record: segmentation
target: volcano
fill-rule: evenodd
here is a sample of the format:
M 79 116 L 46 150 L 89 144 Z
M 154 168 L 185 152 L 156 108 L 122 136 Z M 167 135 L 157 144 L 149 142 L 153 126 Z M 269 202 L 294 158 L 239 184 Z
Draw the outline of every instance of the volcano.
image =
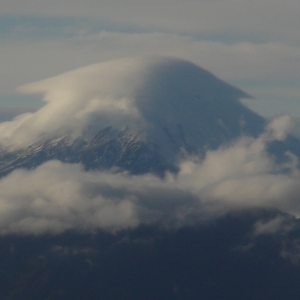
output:
M 48 160 L 56 159 L 70 163 L 82 163 L 86 169 L 107 169 L 115 167 L 127 170 L 135 174 L 150 172 L 162 174 L 167 170 L 176 171 L 176 163 L 185 156 L 202 155 L 209 149 L 217 149 L 222 143 L 227 143 L 242 135 L 257 137 L 263 130 L 266 120 L 243 105 L 239 100 L 250 97 L 246 93 L 222 81 L 209 72 L 194 64 L 180 59 L 161 57 L 148 57 L 144 58 L 125 59 L 95 64 L 48 79 L 21 87 L 20 91 L 24 93 L 35 93 L 43 95 L 46 105 L 34 113 L 20 115 L 12 121 L 0 124 L 1 157 L 0 162 L 0 173 L 4 175 L 17 168 L 33 168 Z
M 265 126 L 268 121 L 244 106 L 240 100 L 251 97 L 239 89 L 224 82 L 205 70 L 185 60 L 162 57 L 148 57 L 111 61 L 93 65 L 21 87 L 20 93 L 41 94 L 46 104 L 36 112 L 23 114 L 10 121 L 0 124 L 0 212 L 0 299 L 23 300 L 55 299 L 60 300 L 103 299 L 171 299 L 299 299 L 299 270 L 300 210 L 299 197 L 300 175 L 296 156 L 300 157 L 300 141 L 285 133 L 287 116 Z

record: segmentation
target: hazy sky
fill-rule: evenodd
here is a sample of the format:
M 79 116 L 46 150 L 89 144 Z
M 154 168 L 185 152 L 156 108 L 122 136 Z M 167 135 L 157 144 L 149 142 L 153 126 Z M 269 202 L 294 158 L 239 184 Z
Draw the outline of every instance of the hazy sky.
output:
M 261 114 L 270 116 L 285 112 L 300 117 L 300 89 L 298 85 L 300 74 L 300 37 L 298 29 L 300 25 L 300 2 L 296 0 L 250 0 L 155 0 L 149 1 L 139 0 L 54 0 L 50 1 L 28 0 L 2 0 L 0 6 L 0 107 L 37 105 L 41 103 L 39 97 L 17 95 L 13 93 L 18 86 L 56 75 L 69 70 L 110 59 L 139 55 L 162 54 L 187 59 L 209 70 L 223 79 L 243 89 L 258 99 L 250 103 L 251 107 L 255 107 Z

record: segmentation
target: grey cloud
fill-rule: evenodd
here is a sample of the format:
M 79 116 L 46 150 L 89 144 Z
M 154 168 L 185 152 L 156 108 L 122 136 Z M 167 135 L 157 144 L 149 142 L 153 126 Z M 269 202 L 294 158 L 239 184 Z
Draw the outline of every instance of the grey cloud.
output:
M 0 230 L 2 234 L 12 233 L 35 234 L 50 233 L 55 234 L 70 229 L 82 231 L 91 231 L 101 229 L 112 231 L 127 228 L 132 228 L 142 223 L 159 223 L 163 221 L 167 227 L 182 222 L 186 214 L 191 214 L 191 206 L 195 206 L 196 198 L 185 191 L 181 191 L 173 185 L 151 175 L 136 177 L 123 174 L 113 174 L 106 172 L 86 172 L 78 165 L 63 164 L 57 161 L 51 161 L 31 171 L 18 170 L 0 181 L 0 213 L 1 217 Z M 14 187 L 18 183 L 18 190 Z
M 285 243 L 283 243 L 281 252 L 280 253 L 281 256 L 285 259 L 290 261 L 294 264 L 298 265 L 300 261 L 300 240 L 298 239 L 291 239 L 291 240 Z
M 54 245 L 50 250 L 50 253 L 52 253 L 59 256 L 84 256 L 93 255 L 97 254 L 97 250 L 94 249 L 89 247 L 70 247 L 58 245 Z
M 258 221 L 254 226 L 254 236 L 265 235 L 286 234 L 295 228 L 295 219 L 292 217 L 288 215 L 277 215 L 276 217 L 270 220 L 264 221 Z

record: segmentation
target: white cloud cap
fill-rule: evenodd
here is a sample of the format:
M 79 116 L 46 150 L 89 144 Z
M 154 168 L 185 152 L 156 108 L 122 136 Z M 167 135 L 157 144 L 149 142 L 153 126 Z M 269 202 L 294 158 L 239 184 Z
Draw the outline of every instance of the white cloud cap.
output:
M 93 128 L 98 131 L 108 126 L 118 129 L 123 129 L 130 124 L 132 130 L 143 130 L 150 128 L 155 131 L 156 124 L 163 123 L 168 127 L 174 127 L 178 123 L 187 125 L 194 140 L 199 136 L 201 124 L 198 114 L 201 109 L 201 101 L 224 100 L 236 100 L 240 97 L 248 97 L 245 93 L 227 84 L 205 70 L 187 61 L 173 58 L 156 56 L 143 58 L 131 58 L 105 62 L 85 67 L 48 79 L 20 87 L 19 92 L 33 94 L 43 94 L 46 105 L 34 113 L 21 115 L 12 121 L 0 124 L 0 142 L 10 144 L 19 145 L 32 142 L 37 139 L 70 134 L 75 138 L 83 134 L 87 130 Z

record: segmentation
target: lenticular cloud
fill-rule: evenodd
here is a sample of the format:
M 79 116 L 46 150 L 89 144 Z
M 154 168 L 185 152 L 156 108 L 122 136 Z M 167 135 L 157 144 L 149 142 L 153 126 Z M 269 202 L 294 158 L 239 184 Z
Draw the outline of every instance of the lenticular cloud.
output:
M 132 131 L 151 130 L 147 133 L 158 138 L 157 126 L 176 127 L 179 122 L 187 125 L 191 140 L 202 134 L 200 129 L 204 120 L 197 115 L 205 101 L 213 103 L 225 100 L 229 103 L 242 97 L 248 97 L 245 93 L 227 84 L 205 70 L 189 62 L 178 59 L 162 57 L 149 57 L 147 58 L 123 59 L 92 65 L 51 78 L 23 86 L 19 88 L 20 93 L 35 94 L 41 94 L 46 104 L 36 112 L 21 115 L 11 122 L 5 122 L 0 125 L 0 142 L 7 144 L 21 145 L 25 143 L 31 143 L 40 138 L 47 138 L 58 135 L 71 134 L 74 138 L 82 135 L 87 129 L 92 127 L 98 130 L 110 125 L 118 130 L 130 125 Z
M 42 94 L 46 105 L 33 114 L 25 114 L 18 117 L 13 121 L 1 124 L 0 131 L 2 141 L 6 140 L 11 143 L 29 143 L 34 141 L 39 138 L 70 133 L 76 136 L 80 135 L 84 129 L 92 122 L 99 122 L 100 127 L 107 125 L 107 120 L 114 122 L 109 124 L 118 127 L 122 127 L 124 122 L 133 124 L 140 119 L 139 112 L 135 106 L 133 96 L 134 90 L 139 84 L 140 79 L 135 77 L 130 73 L 135 73 L 139 66 L 137 62 L 129 60 L 124 60 L 111 63 L 105 63 L 91 66 L 63 74 L 59 76 L 23 86 L 19 88 L 20 93 L 38 94 Z

